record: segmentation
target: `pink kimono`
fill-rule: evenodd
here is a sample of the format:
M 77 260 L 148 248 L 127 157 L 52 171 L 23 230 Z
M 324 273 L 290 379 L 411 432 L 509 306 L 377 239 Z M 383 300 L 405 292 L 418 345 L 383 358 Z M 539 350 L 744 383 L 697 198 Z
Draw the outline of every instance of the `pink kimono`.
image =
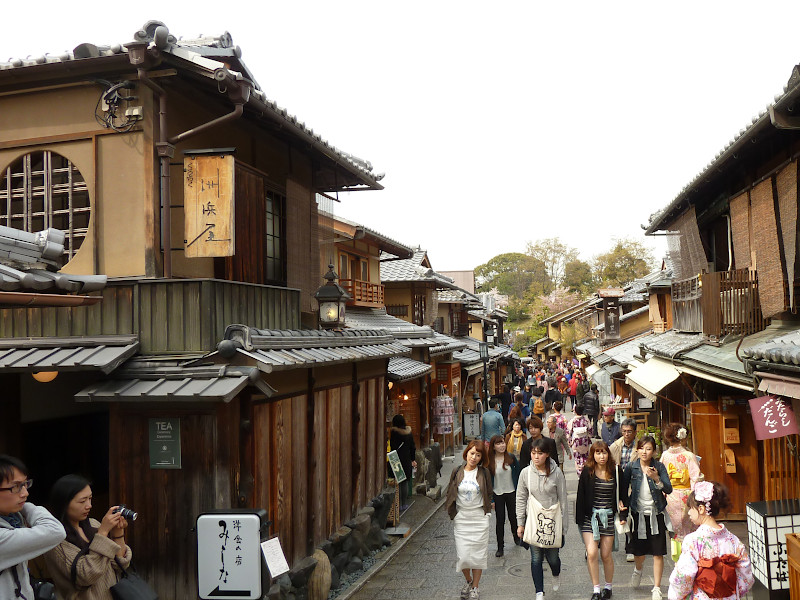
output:
M 574 432 L 575 427 L 585 427 L 590 431 L 591 429 L 589 420 L 585 415 L 576 416 L 570 420 L 567 426 L 567 431 L 570 445 L 572 449 L 578 475 L 579 477 L 586 462 L 592 441 L 589 435 L 581 436 L 577 436 Z
M 733 595 L 729 596 L 724 600 L 738 600 L 745 597 L 754 582 L 750 559 L 746 549 L 739 539 L 723 526 L 716 530 L 707 525 L 701 525 L 697 530 L 685 536 L 681 555 L 670 577 L 668 600 L 708 600 L 709 596 L 695 585 L 695 579 L 698 573 L 698 561 L 730 554 L 740 557 L 736 569 L 736 589 Z

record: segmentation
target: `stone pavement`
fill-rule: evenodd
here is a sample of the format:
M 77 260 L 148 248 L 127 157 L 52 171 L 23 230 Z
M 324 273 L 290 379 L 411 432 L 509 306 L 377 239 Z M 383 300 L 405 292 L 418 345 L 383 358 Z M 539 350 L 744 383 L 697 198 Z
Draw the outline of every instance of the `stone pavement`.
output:
M 436 503 L 424 497 L 414 496 L 415 503 L 401 519 L 412 526 L 412 534 L 405 539 L 397 542 L 375 558 L 379 561 L 360 581 L 338 596 L 338 600 L 390 600 L 408 598 L 419 600 L 456 600 L 464 582 L 463 575 L 455 569 L 456 555 L 451 521 L 442 507 L 443 499 Z M 495 532 L 495 518 L 493 513 L 490 528 L 489 561 L 479 586 L 482 600 L 508 600 L 533 597 L 535 593 L 530 572 L 530 552 L 513 544 L 508 522 L 505 528 L 505 556 L 498 558 L 494 556 L 497 547 Z M 560 552 L 562 564 L 561 586 L 558 592 L 552 592 L 552 576 L 545 562 L 545 596 L 553 600 L 591 599 L 592 587 L 584 556 L 584 546 L 574 521 L 574 504 L 577 487 L 577 477 L 572 460 L 565 465 L 570 512 L 570 525 L 565 546 Z M 613 581 L 614 599 L 650 600 L 653 583 L 652 572 L 652 558 L 646 559 L 641 586 L 634 590 L 629 586 L 634 564 L 626 562 L 622 548 L 613 554 L 615 569 Z M 440 482 L 444 490 L 452 469 L 462 462 L 459 454 L 454 460 L 445 461 Z M 661 588 L 666 600 L 669 576 L 673 567 L 671 559 L 666 556 Z M 746 526 L 741 522 L 725 523 L 742 541 L 747 542 Z M 601 562 L 601 582 L 603 571 Z

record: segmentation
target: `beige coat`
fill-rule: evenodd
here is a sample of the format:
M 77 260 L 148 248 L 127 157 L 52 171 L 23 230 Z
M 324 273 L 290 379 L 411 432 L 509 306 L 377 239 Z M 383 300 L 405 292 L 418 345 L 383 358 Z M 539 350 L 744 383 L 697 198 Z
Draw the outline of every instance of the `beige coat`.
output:
M 621 456 L 622 450 L 624 443 L 624 437 L 621 437 L 613 442 L 609 448 L 611 455 L 614 460 L 616 465 L 620 465 Z M 638 456 L 635 449 L 636 442 L 634 440 L 634 450 L 632 451 L 631 460 L 635 460 Z
M 45 554 L 45 560 L 50 574 L 54 581 L 58 596 L 61 600 L 113 600 L 109 589 L 118 581 L 120 569 L 114 557 L 119 547 L 116 542 L 102 535 L 95 535 L 89 547 L 89 552 L 78 560 L 76 574 L 76 586 L 71 579 L 71 570 L 73 562 L 81 549 L 66 540 Z M 126 544 L 124 557 L 118 558 L 124 568 L 128 567 L 132 557 L 130 548 Z M 95 528 L 99 527 L 100 523 L 92 519 L 90 523 Z

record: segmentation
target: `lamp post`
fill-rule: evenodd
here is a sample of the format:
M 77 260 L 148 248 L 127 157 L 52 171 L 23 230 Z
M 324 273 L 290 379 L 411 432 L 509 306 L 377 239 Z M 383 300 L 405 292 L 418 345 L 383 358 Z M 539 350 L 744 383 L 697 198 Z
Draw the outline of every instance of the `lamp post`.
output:
M 344 327 L 345 323 L 345 304 L 351 297 L 343 288 L 336 283 L 337 275 L 334 271 L 334 266 L 330 263 L 328 272 L 323 277 L 328 281 L 318 289 L 314 296 L 317 300 L 319 304 L 319 326 L 325 329 L 340 329 Z
M 479 342 L 479 351 L 480 357 L 483 362 L 483 387 L 485 408 L 488 404 L 488 373 L 487 371 L 489 355 L 489 342 Z

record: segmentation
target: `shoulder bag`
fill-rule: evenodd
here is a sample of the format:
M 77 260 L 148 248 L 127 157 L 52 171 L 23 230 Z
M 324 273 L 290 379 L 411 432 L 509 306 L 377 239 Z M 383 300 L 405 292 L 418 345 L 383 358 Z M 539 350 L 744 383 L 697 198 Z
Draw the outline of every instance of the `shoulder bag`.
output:
M 536 468 L 532 463 L 528 468 L 528 488 L 529 494 L 528 498 L 527 515 L 523 535 L 523 541 L 533 546 L 544 548 L 560 548 L 562 544 L 562 518 L 560 502 L 546 508 L 542 506 L 532 493 L 532 470 Z
M 111 595 L 116 600 L 158 600 L 158 596 L 154 590 L 136 572 L 131 569 L 124 569 L 117 558 L 114 557 L 121 570 L 121 576 L 118 582 L 110 588 Z

